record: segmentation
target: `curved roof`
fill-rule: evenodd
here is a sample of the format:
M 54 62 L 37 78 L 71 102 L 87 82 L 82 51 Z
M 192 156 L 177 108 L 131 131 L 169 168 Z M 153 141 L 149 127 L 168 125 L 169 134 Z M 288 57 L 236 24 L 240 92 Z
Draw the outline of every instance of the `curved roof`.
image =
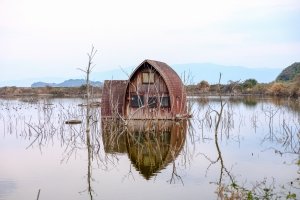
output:
M 152 60 L 146 59 L 135 69 L 129 78 L 129 81 L 134 77 L 139 68 L 143 66 L 146 63 L 150 64 L 163 78 L 167 86 L 169 92 L 171 104 L 171 111 L 172 111 L 177 114 L 186 114 L 186 93 L 185 88 L 179 76 L 178 75 L 170 66 L 163 62 Z M 175 106 L 175 101 L 176 97 L 180 99 L 179 103 L 181 104 L 177 106 Z M 128 89 L 128 84 L 127 87 Z

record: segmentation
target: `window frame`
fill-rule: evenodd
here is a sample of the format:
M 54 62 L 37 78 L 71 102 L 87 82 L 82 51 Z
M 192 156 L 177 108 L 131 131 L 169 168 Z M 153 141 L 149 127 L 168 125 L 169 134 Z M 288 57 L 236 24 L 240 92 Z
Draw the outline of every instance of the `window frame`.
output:
M 130 107 L 133 108 L 139 108 L 144 106 L 144 95 L 133 94 L 131 95 L 130 96 Z
M 148 97 L 148 107 L 151 108 L 157 108 L 158 100 L 159 99 L 155 96 L 152 96 Z
M 170 108 L 171 107 L 170 102 L 170 96 L 164 96 L 160 97 L 160 107 L 163 108 Z M 163 104 L 164 100 L 162 99 L 167 99 L 167 105 Z
M 154 84 L 155 80 L 155 76 L 154 74 L 156 73 L 152 72 L 149 72 L 145 71 L 147 72 L 142 72 L 142 84 Z

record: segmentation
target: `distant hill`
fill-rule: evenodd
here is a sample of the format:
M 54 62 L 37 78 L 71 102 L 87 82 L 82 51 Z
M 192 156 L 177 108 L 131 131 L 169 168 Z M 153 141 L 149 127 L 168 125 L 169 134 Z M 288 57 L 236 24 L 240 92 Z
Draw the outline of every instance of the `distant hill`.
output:
M 287 67 L 280 73 L 276 79 L 276 81 L 292 81 L 299 73 L 300 75 L 300 62 L 296 62 L 291 65 Z
M 186 83 L 190 84 L 196 84 L 203 80 L 207 81 L 211 84 L 218 83 L 219 73 L 222 73 L 221 83 L 228 83 L 228 81 L 243 81 L 247 79 L 256 79 L 260 83 L 268 83 L 274 81 L 281 72 L 283 68 L 282 69 L 276 68 L 253 68 L 238 66 L 229 66 L 210 63 L 196 63 L 176 64 L 172 64 L 167 62 L 178 74 L 179 76 L 183 77 L 184 74 L 189 77 L 189 81 L 186 81 Z M 76 84 L 68 83 L 64 84 L 62 81 L 66 79 L 66 77 L 62 76 L 60 77 L 41 77 L 28 79 L 4 81 L 0 80 L 0 86 L 10 86 L 27 87 L 32 84 L 32 87 L 44 87 L 48 85 L 54 87 L 70 87 L 70 85 L 82 85 L 84 81 L 78 77 L 72 77 L 74 78 L 79 78 L 74 80 L 82 80 Z M 115 69 L 104 71 L 96 71 L 96 70 L 91 73 L 91 79 L 101 81 L 102 83 L 98 82 L 101 84 L 106 80 L 123 80 L 128 79 L 128 77 L 137 66 L 130 66 L 126 67 L 123 67 L 123 69 Z M 41 80 L 44 80 L 44 82 L 37 82 Z M 36 82 L 33 84 L 31 83 Z
M 186 83 L 198 83 L 204 79 L 210 83 L 217 83 L 219 78 L 219 73 L 222 73 L 222 77 L 221 82 L 226 83 L 231 80 L 236 81 L 240 80 L 243 81 L 247 79 L 256 79 L 260 83 L 268 83 L 274 81 L 277 76 L 281 71 L 283 69 L 273 68 L 250 68 L 238 66 L 228 66 L 209 63 L 191 63 L 187 64 L 180 64 L 170 65 L 178 74 L 184 80 L 183 76 L 189 79 Z M 103 81 L 104 80 L 119 80 L 128 79 L 128 77 L 124 71 L 126 71 L 129 76 L 135 67 L 127 67 L 122 70 L 118 69 L 102 72 L 93 72 L 92 77 L 95 79 Z
M 31 85 L 31 87 L 44 87 L 48 86 L 55 87 L 79 87 L 86 84 L 86 81 L 83 79 L 70 79 L 60 83 L 52 83 L 40 82 L 36 82 Z M 102 82 L 98 81 L 91 81 L 91 85 L 96 86 L 102 86 L 103 84 Z
M 228 83 L 228 81 L 244 81 L 247 79 L 256 79 L 260 83 L 265 83 L 272 82 L 280 72 L 283 69 L 271 68 L 250 68 L 239 66 L 227 66 L 209 63 L 192 63 L 190 64 L 173 65 L 174 69 L 181 77 L 185 74 L 186 77 L 190 76 L 191 81 L 195 83 L 199 83 L 200 81 L 205 80 L 211 83 L 217 83 L 219 80 L 219 74 L 222 73 L 221 83 Z

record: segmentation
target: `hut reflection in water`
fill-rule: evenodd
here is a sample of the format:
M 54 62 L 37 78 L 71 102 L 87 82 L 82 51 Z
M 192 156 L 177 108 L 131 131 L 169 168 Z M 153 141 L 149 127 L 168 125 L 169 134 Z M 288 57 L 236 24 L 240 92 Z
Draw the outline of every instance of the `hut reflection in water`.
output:
M 110 120 L 102 121 L 103 140 L 105 151 L 106 153 L 115 154 L 127 154 L 132 164 L 146 180 L 150 180 L 154 176 L 173 162 L 180 153 L 185 143 L 187 122 L 184 120 L 178 122 L 167 120 L 160 120 L 156 121 L 150 120 L 130 120 L 126 126 L 122 125 L 115 121 Z

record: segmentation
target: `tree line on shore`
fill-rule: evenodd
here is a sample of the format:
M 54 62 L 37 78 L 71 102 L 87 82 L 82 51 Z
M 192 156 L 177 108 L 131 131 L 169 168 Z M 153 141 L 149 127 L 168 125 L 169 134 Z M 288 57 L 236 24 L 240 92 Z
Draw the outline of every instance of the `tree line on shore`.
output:
M 230 81 L 226 84 L 221 84 L 220 86 L 222 94 L 231 95 L 262 95 L 282 97 L 291 97 L 296 98 L 300 97 L 300 62 L 296 62 L 284 69 L 273 82 L 269 83 L 260 83 L 255 79 L 248 79 L 244 81 Z M 209 84 L 206 80 L 202 80 L 197 84 L 191 84 L 186 86 L 188 94 L 193 95 L 205 95 L 214 94 L 218 93 L 219 89 L 219 84 Z
M 213 95 L 219 93 L 221 88 L 221 93 L 224 95 L 229 95 L 233 96 L 238 95 L 253 95 L 268 96 L 285 97 L 300 98 L 300 62 L 296 62 L 283 70 L 273 82 L 269 83 L 260 83 L 255 79 L 251 78 L 243 81 L 240 80 L 236 81 L 231 80 L 226 83 L 228 84 L 214 84 L 208 83 L 205 79 L 196 84 L 186 84 L 186 90 L 188 95 Z M 0 97 L 30 96 L 36 96 L 47 95 L 53 97 L 84 97 L 86 94 L 86 85 L 83 85 L 79 87 L 54 87 L 50 86 L 33 88 L 34 87 L 4 87 L 0 88 Z M 102 87 L 90 86 L 91 90 L 95 97 L 100 97 L 102 92 Z
M 230 81 L 226 84 L 221 84 L 220 86 L 222 94 L 227 95 L 261 95 L 281 97 L 291 97 L 296 98 L 300 97 L 300 74 L 292 81 L 285 82 L 281 81 L 276 81 L 269 83 L 259 83 L 254 79 L 248 79 L 244 81 Z M 207 81 L 203 80 L 196 84 L 186 85 L 187 94 L 192 95 L 212 95 L 218 93 L 219 85 L 217 84 L 209 84 Z
M 230 81 L 226 84 L 220 84 L 221 93 L 224 95 L 236 96 L 241 95 L 253 95 L 268 96 L 285 97 L 300 98 L 300 75 L 292 81 L 286 82 L 279 82 L 275 81 L 270 83 L 259 83 L 254 79 L 248 79 L 242 82 L 240 81 Z M 25 87 L 4 87 L 0 88 L 0 97 L 7 97 L 30 96 L 40 96 L 42 95 L 54 97 L 82 97 L 86 94 L 85 85 L 80 86 L 82 87 L 49 87 L 51 86 L 37 88 Z M 218 94 L 219 90 L 219 84 L 209 84 L 207 81 L 203 80 L 196 84 L 186 85 L 186 90 L 188 95 L 213 95 Z M 100 97 L 102 92 L 102 87 L 92 87 L 93 93 L 96 97 Z
M 83 85 L 79 87 L 54 87 L 50 86 L 42 87 L 14 87 L 16 86 L 8 87 L 4 87 L 0 88 L 0 97 L 30 97 L 46 96 L 53 97 L 85 97 L 86 95 L 86 85 Z M 100 96 L 102 92 L 102 87 L 90 86 L 90 88 L 95 97 L 100 97 Z

